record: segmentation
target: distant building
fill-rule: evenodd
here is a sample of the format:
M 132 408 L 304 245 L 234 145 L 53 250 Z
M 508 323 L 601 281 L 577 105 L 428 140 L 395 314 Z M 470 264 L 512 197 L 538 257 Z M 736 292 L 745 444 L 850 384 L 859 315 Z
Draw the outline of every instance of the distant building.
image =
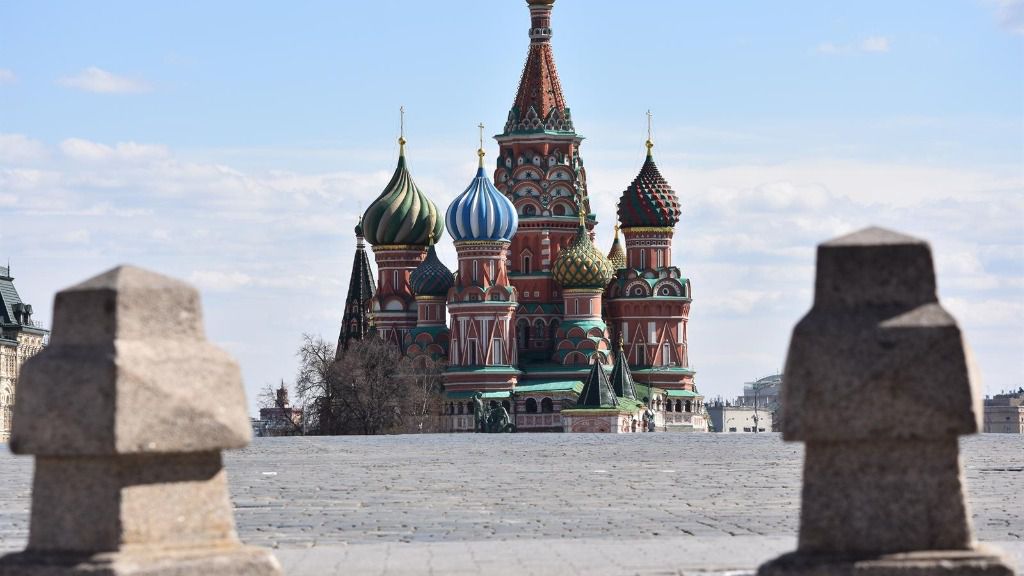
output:
M 45 344 L 49 332 L 32 319 L 33 307 L 22 301 L 13 283 L 13 278 L 8 267 L 0 267 L 0 442 L 8 441 L 9 437 L 18 376 L 23 363 L 42 349 Z
M 1015 393 L 997 395 L 993 398 L 984 400 L 984 417 L 983 432 L 990 433 L 1007 433 L 1024 434 L 1024 388 Z
M 765 409 L 774 410 L 779 404 L 779 396 L 781 392 L 782 382 L 782 373 L 772 375 L 760 378 L 752 382 L 744 383 L 744 395 L 737 398 L 737 405 L 753 407 L 756 404 L 759 409 Z
M 714 432 L 770 432 L 778 430 L 779 419 L 780 395 L 783 381 L 782 374 L 774 374 L 744 384 L 744 394 L 736 398 L 734 402 L 724 401 L 720 398 L 706 405 Z
M 276 403 L 275 407 L 260 409 L 260 418 L 252 422 L 254 435 L 264 437 L 290 436 L 302 434 L 303 412 L 302 408 L 295 408 L 290 405 L 287 389 L 282 382 L 281 388 L 277 389 Z
M 714 432 L 738 433 L 749 433 L 758 432 L 773 432 L 773 412 L 762 409 L 755 410 L 753 406 L 740 406 L 718 402 L 713 402 L 707 406 Z

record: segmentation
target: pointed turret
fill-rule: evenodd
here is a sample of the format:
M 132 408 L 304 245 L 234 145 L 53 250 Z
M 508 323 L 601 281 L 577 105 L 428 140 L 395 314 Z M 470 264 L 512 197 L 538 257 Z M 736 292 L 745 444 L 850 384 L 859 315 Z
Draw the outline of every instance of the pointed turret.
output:
M 625 268 L 627 263 L 626 254 L 619 238 L 619 226 L 616 224 L 614 228 L 615 233 L 613 243 L 607 257 L 612 264 L 615 270 L 619 270 Z
M 356 250 L 350 280 L 350 284 L 346 301 L 336 354 L 340 355 L 349 345 L 352 340 L 361 340 L 366 336 L 371 327 L 370 316 L 371 302 L 376 290 L 374 277 L 365 248 L 362 224 L 362 217 L 355 228 L 356 240 Z
M 611 375 L 610 380 L 616 396 L 630 399 L 637 400 L 637 394 L 631 372 L 628 365 L 628 360 L 623 350 L 624 346 L 621 333 L 615 355 L 615 363 Z
M 576 408 L 617 408 L 618 404 L 616 393 L 611 384 L 603 366 L 600 362 L 594 362 L 591 371 L 577 402 Z

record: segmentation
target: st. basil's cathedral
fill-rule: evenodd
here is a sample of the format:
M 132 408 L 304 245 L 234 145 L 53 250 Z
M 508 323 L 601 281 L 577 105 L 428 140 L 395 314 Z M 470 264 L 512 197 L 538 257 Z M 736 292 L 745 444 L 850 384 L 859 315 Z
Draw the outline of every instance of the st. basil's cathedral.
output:
M 415 184 L 407 165 L 404 137 L 399 139 L 399 159 L 392 179 L 363 215 L 356 228 L 357 246 L 338 349 L 373 332 L 420 362 L 444 362 L 443 426 L 449 432 L 474 431 L 474 397 L 481 392 L 483 403 L 506 408 L 517 431 L 628 432 L 707 429 L 702 396 L 697 391 L 688 358 L 687 335 L 692 285 L 672 263 L 672 238 L 681 214 L 678 198 L 655 164 L 649 138 L 645 163 L 619 199 L 615 238 L 607 255 L 595 245 L 596 214 L 592 213 L 578 135 L 557 74 L 551 43 L 551 13 L 555 0 L 527 0 L 531 18 L 529 53 L 503 133 L 495 136 L 499 149 L 492 180 L 487 175 L 481 142 L 478 170 L 467 187 L 443 213 Z M 439 258 L 434 247 L 447 229 L 459 258 L 454 274 Z M 377 265 L 376 282 L 364 247 L 369 242 Z

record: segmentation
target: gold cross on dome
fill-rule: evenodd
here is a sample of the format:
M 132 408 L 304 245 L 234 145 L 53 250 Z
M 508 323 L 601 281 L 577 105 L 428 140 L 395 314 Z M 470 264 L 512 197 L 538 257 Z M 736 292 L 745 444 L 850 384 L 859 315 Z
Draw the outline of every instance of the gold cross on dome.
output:
M 647 140 L 645 144 L 647 148 L 649 155 L 653 147 L 652 134 L 652 114 L 650 110 L 646 111 L 647 119 Z
M 480 167 L 483 167 L 483 159 L 485 155 L 485 152 L 483 148 L 483 139 L 484 125 L 482 122 L 478 124 L 479 132 L 479 147 L 477 152 L 478 154 Z
M 404 145 L 406 144 L 406 140 L 404 138 L 404 106 L 400 106 L 400 137 L 398 141 L 400 146 L 400 152 L 404 154 Z

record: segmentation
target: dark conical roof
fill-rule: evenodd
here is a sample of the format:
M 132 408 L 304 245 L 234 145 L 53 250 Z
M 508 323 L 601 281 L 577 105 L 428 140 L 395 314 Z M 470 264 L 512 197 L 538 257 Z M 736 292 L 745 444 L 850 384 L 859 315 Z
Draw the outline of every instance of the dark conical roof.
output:
M 633 400 L 637 400 L 637 395 L 629 366 L 621 341 L 615 355 L 615 364 L 611 374 L 610 381 L 615 393 L 619 397 L 628 398 Z
M 370 317 L 370 302 L 376 291 L 374 277 L 365 248 L 361 227 L 362 219 L 356 228 L 357 238 L 356 249 L 344 311 L 336 354 L 340 355 L 348 346 L 352 340 L 360 340 L 366 337 L 371 328 Z
M 621 196 L 618 205 L 618 216 L 623 228 L 640 227 L 674 227 L 681 217 L 681 210 L 677 196 L 669 184 L 659 172 L 649 148 L 648 155 L 638 175 Z
M 445 296 L 454 283 L 453 273 L 441 262 L 436 253 L 435 246 L 431 242 L 425 260 L 410 274 L 410 285 L 417 296 Z
M 616 408 L 618 403 L 616 394 L 601 363 L 595 362 L 577 402 L 576 408 Z

